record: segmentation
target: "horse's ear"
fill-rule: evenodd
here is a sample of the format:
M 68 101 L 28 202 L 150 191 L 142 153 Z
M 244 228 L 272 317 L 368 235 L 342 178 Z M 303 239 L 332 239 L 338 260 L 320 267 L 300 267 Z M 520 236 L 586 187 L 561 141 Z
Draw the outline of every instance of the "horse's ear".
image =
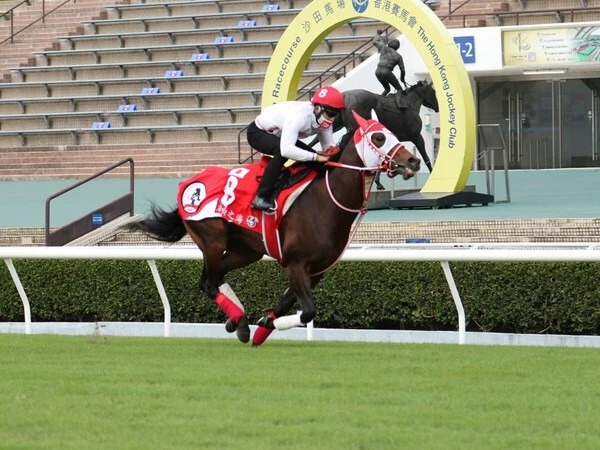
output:
M 376 121 L 379 122 L 376 112 L 373 108 L 371 111 L 371 119 Z
M 368 127 L 368 124 L 366 120 L 362 117 L 354 110 L 352 110 L 352 113 L 357 124 L 360 128 L 365 129 Z

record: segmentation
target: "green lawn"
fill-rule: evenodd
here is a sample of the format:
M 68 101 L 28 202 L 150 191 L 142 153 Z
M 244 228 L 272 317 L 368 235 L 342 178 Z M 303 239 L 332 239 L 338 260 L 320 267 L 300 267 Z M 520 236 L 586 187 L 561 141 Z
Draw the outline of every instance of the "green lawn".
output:
M 272 341 L 257 349 L 233 340 L 155 338 L 79 337 L 0 334 L 0 449 L 222 449 L 226 448 L 271 449 L 277 448 L 320 449 L 469 449 L 493 448 L 502 449 L 600 449 L 600 352 L 596 349 L 352 343 Z

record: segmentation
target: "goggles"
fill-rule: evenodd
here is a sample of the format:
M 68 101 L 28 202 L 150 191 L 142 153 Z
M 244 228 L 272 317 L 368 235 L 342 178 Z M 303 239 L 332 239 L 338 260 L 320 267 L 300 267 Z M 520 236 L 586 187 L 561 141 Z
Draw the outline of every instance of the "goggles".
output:
M 321 106 L 323 112 L 327 114 L 327 116 L 331 118 L 335 118 L 338 115 L 339 111 L 337 110 L 333 110 L 329 108 L 324 108 L 326 107 Z

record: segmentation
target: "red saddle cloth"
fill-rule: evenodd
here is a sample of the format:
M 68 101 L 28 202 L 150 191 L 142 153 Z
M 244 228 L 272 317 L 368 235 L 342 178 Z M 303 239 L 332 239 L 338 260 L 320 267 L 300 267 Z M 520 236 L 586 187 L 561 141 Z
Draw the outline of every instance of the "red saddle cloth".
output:
M 260 178 L 265 169 L 268 158 L 263 157 L 260 162 L 233 169 L 211 166 L 187 180 L 180 183 L 177 198 L 179 215 L 185 220 L 198 221 L 209 218 L 220 217 L 239 226 L 262 234 L 269 255 L 280 262 L 281 252 L 278 230 L 281 220 L 290 206 L 297 197 L 317 175 L 316 171 L 312 171 L 298 183 L 282 190 L 276 198 L 277 206 L 275 213 L 267 213 L 254 209 L 250 205 L 256 193 Z

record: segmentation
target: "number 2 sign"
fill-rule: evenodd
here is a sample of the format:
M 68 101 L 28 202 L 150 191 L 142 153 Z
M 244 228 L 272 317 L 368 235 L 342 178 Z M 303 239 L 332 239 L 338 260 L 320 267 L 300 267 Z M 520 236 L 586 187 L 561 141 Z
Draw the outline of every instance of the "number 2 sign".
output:
M 470 63 L 476 63 L 475 50 L 475 43 L 474 36 L 463 36 L 461 37 L 454 37 L 454 41 L 465 64 Z

